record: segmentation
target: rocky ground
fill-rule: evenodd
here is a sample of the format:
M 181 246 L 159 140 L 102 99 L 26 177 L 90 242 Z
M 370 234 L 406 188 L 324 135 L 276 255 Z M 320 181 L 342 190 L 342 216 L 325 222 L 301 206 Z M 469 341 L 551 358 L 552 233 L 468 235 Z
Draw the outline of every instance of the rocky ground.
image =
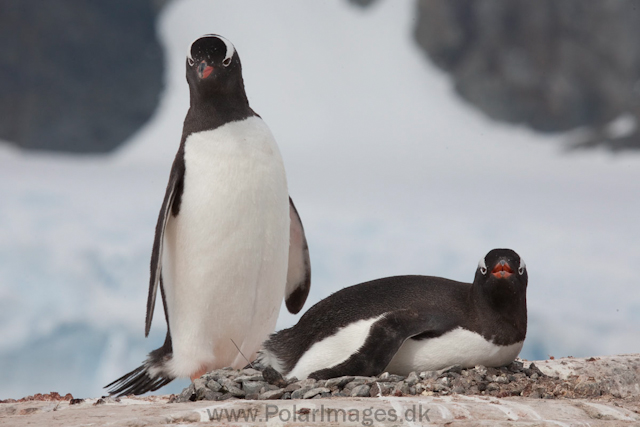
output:
M 208 373 L 178 395 L 117 398 L 75 399 L 70 395 L 62 396 L 56 393 L 0 402 L 0 424 L 15 425 L 157 425 L 206 421 L 221 425 L 253 425 L 263 423 L 270 425 L 421 425 L 640 425 L 640 354 L 586 359 L 570 358 L 532 362 L 517 361 L 504 368 L 477 367 L 470 369 L 452 367 L 439 371 L 412 373 L 405 377 L 385 373 L 376 377 L 349 376 L 325 380 L 286 380 L 271 369 L 218 370 Z

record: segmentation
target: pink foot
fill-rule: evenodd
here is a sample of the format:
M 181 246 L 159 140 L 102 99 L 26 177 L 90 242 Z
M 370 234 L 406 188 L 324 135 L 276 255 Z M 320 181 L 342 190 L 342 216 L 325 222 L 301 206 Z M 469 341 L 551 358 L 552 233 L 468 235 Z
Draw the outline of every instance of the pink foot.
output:
M 206 368 L 204 368 L 198 371 L 190 377 L 192 382 L 196 379 L 200 378 L 203 375 L 207 372 Z

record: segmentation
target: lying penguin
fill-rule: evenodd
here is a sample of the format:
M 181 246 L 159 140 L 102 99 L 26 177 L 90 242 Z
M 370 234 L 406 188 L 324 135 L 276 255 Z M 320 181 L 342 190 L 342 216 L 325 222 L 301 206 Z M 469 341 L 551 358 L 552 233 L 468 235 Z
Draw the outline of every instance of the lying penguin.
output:
M 470 367 L 481 365 L 495 367 L 507 365 L 516 358 L 522 348 L 527 328 L 526 292 L 528 277 L 525 262 L 511 249 L 493 249 L 479 262 L 473 283 L 464 283 L 437 277 L 423 276 L 401 276 L 384 278 L 348 287 L 333 294 L 310 308 L 295 326 L 275 333 L 265 342 L 259 358 L 262 364 L 272 367 L 287 377 L 325 379 L 347 375 L 374 376 L 386 371 L 395 374 L 406 375 L 412 371 L 438 370 L 451 365 Z

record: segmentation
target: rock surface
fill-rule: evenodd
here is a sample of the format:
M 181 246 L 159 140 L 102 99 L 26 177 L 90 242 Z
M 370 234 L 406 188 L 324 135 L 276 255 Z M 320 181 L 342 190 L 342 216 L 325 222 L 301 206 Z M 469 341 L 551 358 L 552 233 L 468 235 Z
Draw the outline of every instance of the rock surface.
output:
M 550 132 L 571 130 L 584 125 L 593 131 L 575 143 L 579 146 L 603 145 L 614 150 L 640 148 L 640 84 L 640 46 L 640 8 L 635 0 L 617 0 L 594 2 L 578 0 L 419 0 L 416 15 L 415 40 L 431 61 L 451 75 L 457 92 L 466 100 L 494 119 L 515 123 L 523 123 L 537 130 Z M 626 132 L 608 126 L 615 118 L 626 117 L 628 124 Z
M 346 426 L 378 425 L 385 426 L 408 424 L 419 425 L 431 423 L 453 426 L 577 425 L 604 426 L 638 425 L 640 421 L 640 354 L 585 359 L 570 358 L 543 361 L 515 363 L 507 369 L 477 368 L 464 370 L 458 367 L 402 377 L 385 374 L 378 377 L 347 377 L 322 381 L 306 380 L 289 383 L 285 388 L 306 391 L 299 400 L 283 399 L 290 392 L 267 383 L 277 389 L 265 391 L 282 400 L 246 400 L 231 396 L 220 402 L 199 401 L 176 403 L 183 396 L 156 396 L 128 398 L 74 399 L 69 395 L 63 397 L 57 394 L 36 396 L 18 401 L 8 400 L 0 403 L 0 423 L 15 426 L 37 425 L 60 426 L 100 425 L 127 426 L 151 426 L 178 423 L 183 424 L 212 421 L 212 425 L 251 425 L 262 424 L 295 426 L 328 424 Z M 197 384 L 186 389 L 188 396 L 197 395 L 197 390 L 209 390 L 207 384 L 212 381 L 227 383 L 219 389 L 229 395 L 228 388 L 235 388 L 236 380 L 249 377 L 255 382 L 259 371 L 240 371 L 225 369 L 206 374 Z M 507 389 L 524 382 L 532 387 L 520 395 L 499 396 Z M 353 383 L 352 392 L 361 391 L 369 387 L 369 397 L 351 397 L 343 391 Z M 485 383 L 487 389 L 476 394 L 462 393 Z M 403 390 L 416 389 L 416 396 L 405 396 Z M 339 385 L 344 383 L 343 390 L 334 394 Z M 527 380 L 513 380 L 522 374 Z M 380 389 L 394 393 L 379 393 Z M 432 384 L 433 390 L 425 389 Z M 418 393 L 422 385 L 426 388 Z
M 0 55 L 0 137 L 27 149 L 74 152 L 108 152 L 121 144 L 147 121 L 156 109 L 163 83 L 163 53 L 156 35 L 156 17 L 165 1 L 161 0 L 112 0 L 107 2 L 76 0 L 60 0 L 53 2 L 34 0 L 3 1 L 0 6 L 0 38 L 3 44 Z

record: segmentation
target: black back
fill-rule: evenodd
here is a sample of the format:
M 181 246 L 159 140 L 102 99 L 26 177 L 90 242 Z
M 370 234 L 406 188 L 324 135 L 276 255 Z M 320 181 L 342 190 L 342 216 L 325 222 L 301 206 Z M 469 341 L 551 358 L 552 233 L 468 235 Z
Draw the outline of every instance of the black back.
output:
M 398 276 L 379 279 L 345 288 L 331 295 L 310 308 L 294 327 L 274 333 L 264 344 L 265 348 L 275 354 L 284 365 L 285 372 L 289 372 L 306 351 L 315 343 L 335 334 L 339 329 L 357 321 L 379 316 L 385 313 L 387 318 L 392 318 L 396 312 L 399 318 L 410 319 L 411 325 L 402 325 L 400 333 L 405 334 L 404 338 L 421 339 L 434 338 L 459 327 L 481 334 L 486 339 L 500 345 L 506 345 L 522 341 L 526 334 L 526 294 L 527 274 L 525 268 L 523 275 L 514 274 L 507 279 L 496 279 L 489 269 L 484 275 L 478 266 L 474 283 L 465 283 L 437 277 L 425 276 Z M 493 250 L 485 258 L 485 263 L 492 266 L 505 258 L 512 265 L 520 265 L 520 259 L 515 252 L 508 250 Z

